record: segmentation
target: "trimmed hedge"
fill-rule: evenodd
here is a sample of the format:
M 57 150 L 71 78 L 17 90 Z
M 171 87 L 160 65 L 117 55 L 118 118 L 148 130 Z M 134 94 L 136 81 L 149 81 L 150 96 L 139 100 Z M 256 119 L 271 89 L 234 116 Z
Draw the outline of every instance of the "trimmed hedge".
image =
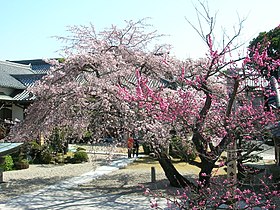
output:
M 4 171 L 8 171 L 13 170 L 13 168 L 14 164 L 13 159 L 11 155 L 7 155 L 3 157 L 4 159 L 3 163 L 0 165 L 0 169 L 1 167 Z
M 89 159 L 88 155 L 85 151 L 81 150 L 76 152 L 75 151 L 73 161 L 74 163 L 78 163 L 87 162 Z
M 29 168 L 29 163 L 27 159 L 22 159 L 18 161 L 16 163 L 15 161 L 14 168 L 17 170 L 25 169 Z

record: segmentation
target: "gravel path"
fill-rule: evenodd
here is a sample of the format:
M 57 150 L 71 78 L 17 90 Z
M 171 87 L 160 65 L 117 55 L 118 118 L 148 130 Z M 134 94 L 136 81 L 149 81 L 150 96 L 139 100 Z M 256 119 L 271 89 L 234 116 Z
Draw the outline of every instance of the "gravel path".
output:
M 177 192 L 177 188 L 170 187 L 163 171 L 157 162 L 151 159 L 151 162 L 144 161 L 140 158 L 126 167 L 121 168 L 105 175 L 103 175 L 87 183 L 73 186 L 68 189 L 66 194 L 56 191 L 53 195 L 46 191 L 44 199 L 47 199 L 45 205 L 49 204 L 54 206 L 48 206 L 41 209 L 62 209 L 62 207 L 66 209 L 83 209 L 83 206 L 88 206 L 88 209 L 102 209 L 106 210 L 117 209 L 150 209 L 150 199 L 154 197 L 154 193 L 160 193 L 172 195 Z M 90 162 L 79 164 L 53 165 L 30 165 L 29 169 L 14 171 L 4 172 L 4 179 L 5 183 L 0 184 L 0 202 L 12 204 L 11 201 L 18 202 L 22 198 L 17 196 L 33 192 L 58 183 L 65 180 L 78 176 L 93 170 L 102 165 L 107 165 L 110 163 L 108 154 L 102 152 L 97 154 L 90 153 Z M 151 183 L 151 167 L 154 167 L 156 171 L 156 182 Z M 35 199 L 32 204 L 34 208 L 30 209 L 38 209 Z M 152 190 L 147 195 L 147 189 Z M 117 158 L 111 156 L 112 161 Z M 163 206 L 167 202 L 163 199 Z M 51 199 L 55 199 L 52 203 Z M 61 197 L 61 200 L 56 200 Z M 70 207 L 70 204 L 75 206 Z M 17 206 L 22 206 L 18 204 Z
M 143 186 L 147 184 L 152 188 L 156 185 L 159 187 L 160 180 L 155 184 L 149 185 L 150 175 L 149 171 L 151 164 L 141 164 L 143 159 L 129 159 L 118 156 L 111 161 L 103 164 L 105 162 L 99 162 L 101 166 L 94 170 L 77 177 L 71 177 L 62 176 L 67 179 L 53 185 L 52 186 L 50 181 L 53 177 L 48 176 L 48 185 L 41 185 L 40 188 L 45 187 L 44 188 L 36 191 L 34 187 L 34 192 L 30 192 L 30 189 L 24 191 L 25 194 L 15 197 L 10 194 L 10 197 L 6 197 L 6 201 L 0 201 L 0 209 L 15 209 L 20 210 L 29 209 L 44 210 L 51 209 L 56 210 L 65 209 L 73 210 L 82 209 L 80 210 L 89 209 L 95 210 L 99 209 L 110 210 L 121 209 L 119 210 L 132 209 L 139 210 L 146 209 L 150 209 L 150 195 L 144 195 L 145 190 Z M 50 166 L 44 169 L 53 168 L 53 174 L 58 175 L 61 171 L 61 167 L 50 167 Z M 17 191 L 16 185 L 13 186 L 5 192 L 9 192 L 12 189 Z M 162 173 L 158 172 L 158 179 L 162 178 Z M 38 170 L 30 169 L 30 172 L 34 172 L 39 173 Z M 29 180 L 32 185 L 37 184 L 30 180 Z M 138 167 L 139 162 L 143 167 Z M 67 168 L 64 168 L 64 172 L 66 172 Z M 164 199 L 163 203 L 167 203 Z M 106 160 L 101 158 L 99 159 Z
M 4 201 L 12 198 L 19 195 L 41 189 L 47 186 L 52 185 L 60 181 L 73 177 L 78 176 L 95 169 L 99 166 L 105 164 L 107 161 L 108 155 L 89 155 L 89 162 L 78 164 L 53 165 L 49 164 L 31 165 L 28 169 L 3 172 L 4 182 L 0 184 L 0 190 L 1 192 L 0 197 L 0 201 Z

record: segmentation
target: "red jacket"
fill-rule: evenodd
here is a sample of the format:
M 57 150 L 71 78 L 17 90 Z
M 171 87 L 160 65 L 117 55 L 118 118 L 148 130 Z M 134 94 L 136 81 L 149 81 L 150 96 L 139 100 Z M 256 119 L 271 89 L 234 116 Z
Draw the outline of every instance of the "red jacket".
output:
M 133 148 L 134 143 L 134 139 L 131 137 L 129 137 L 127 143 L 128 148 Z

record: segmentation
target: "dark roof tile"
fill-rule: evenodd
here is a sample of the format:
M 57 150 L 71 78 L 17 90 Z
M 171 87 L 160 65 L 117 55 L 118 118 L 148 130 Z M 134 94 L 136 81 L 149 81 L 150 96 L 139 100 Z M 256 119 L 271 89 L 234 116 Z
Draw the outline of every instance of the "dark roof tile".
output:
M 2 98 L 0 96 L 0 100 L 16 100 L 23 101 L 34 100 L 35 96 L 25 89 L 34 85 L 36 81 L 41 79 L 45 74 L 46 76 L 47 71 L 50 67 L 50 65 L 46 63 L 39 62 L 39 60 L 34 63 L 34 66 L 31 65 L 30 60 L 26 61 L 16 62 L 4 61 L 0 61 L 0 87 L 7 88 L 12 88 L 16 90 L 9 96 L 3 95 Z
M 19 81 L 15 78 L 12 76 L 15 75 L 34 74 L 29 65 L 18 64 L 5 61 L 0 61 L 0 86 L 3 87 L 19 89 L 25 89 L 26 87 Z

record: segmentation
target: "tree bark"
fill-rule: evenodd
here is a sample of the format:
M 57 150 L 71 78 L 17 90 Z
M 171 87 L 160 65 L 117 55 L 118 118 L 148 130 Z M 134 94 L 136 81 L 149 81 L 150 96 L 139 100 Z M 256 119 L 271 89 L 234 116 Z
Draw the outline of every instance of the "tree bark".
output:
M 164 171 L 166 176 L 169 181 L 171 186 L 176 187 L 182 188 L 187 187 L 195 187 L 194 183 L 193 183 L 186 178 L 181 175 L 174 166 L 172 162 L 169 157 L 165 154 L 164 153 L 160 153 L 159 156 L 159 162 L 161 166 Z
M 201 163 L 201 170 L 199 174 L 199 177 L 200 187 L 208 187 L 210 185 L 211 173 L 213 169 L 215 166 L 215 160 L 209 159 L 206 157 L 202 155 L 200 155 Z

